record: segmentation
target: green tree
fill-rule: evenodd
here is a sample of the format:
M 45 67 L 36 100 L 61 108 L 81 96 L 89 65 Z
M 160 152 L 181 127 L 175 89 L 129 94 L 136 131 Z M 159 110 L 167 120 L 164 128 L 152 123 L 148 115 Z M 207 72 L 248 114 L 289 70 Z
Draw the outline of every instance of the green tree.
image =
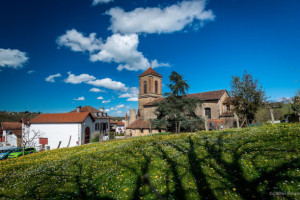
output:
M 300 120 L 300 91 L 299 89 L 296 95 L 292 100 L 292 108 L 299 117 L 299 122 Z
M 243 119 L 246 124 L 250 123 L 254 120 L 255 116 L 256 113 L 259 107 L 263 105 L 266 100 L 265 92 L 264 91 L 261 86 L 259 88 L 258 84 L 258 80 L 253 80 L 252 75 L 247 73 L 245 70 L 243 77 L 235 76 L 232 77 L 231 88 L 231 96 L 234 97 L 232 101 L 232 103 L 234 107 L 234 111 L 235 111 L 239 118 Z
M 196 98 L 189 98 L 187 95 L 189 87 L 187 83 L 179 73 L 173 71 L 169 77 L 170 83 L 168 86 L 170 88 L 170 92 L 165 94 L 165 99 L 155 104 L 156 108 L 155 113 L 157 117 L 156 119 L 152 120 L 152 124 L 156 127 L 162 128 L 166 128 L 168 130 L 178 133 L 182 130 L 190 131 L 194 131 L 195 129 L 200 127 L 202 120 L 199 116 L 196 115 L 195 111 L 197 106 L 201 105 L 202 101 Z

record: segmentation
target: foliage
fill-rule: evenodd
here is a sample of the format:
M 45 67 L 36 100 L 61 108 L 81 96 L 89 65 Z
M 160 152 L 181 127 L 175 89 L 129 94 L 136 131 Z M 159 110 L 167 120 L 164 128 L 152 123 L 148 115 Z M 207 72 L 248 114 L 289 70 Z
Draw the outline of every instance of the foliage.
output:
M 277 125 L 238 129 L 229 129 L 225 131 L 217 131 L 164 135 L 136 138 L 92 144 L 69 148 L 64 148 L 47 151 L 0 162 L 0 199 L 125 199 L 157 199 L 156 195 L 142 181 L 141 177 L 147 173 L 151 184 L 164 199 L 247 199 L 251 198 L 260 199 L 268 199 L 277 198 L 274 194 L 284 192 L 278 199 L 294 199 L 299 192 L 299 181 L 300 149 L 299 144 L 300 124 L 275 124 Z
M 177 73 L 173 71 L 171 75 L 169 76 L 170 84 L 169 83 L 170 92 L 166 94 L 165 100 L 159 102 L 155 104 L 156 108 L 155 113 L 157 117 L 156 119 L 152 120 L 154 127 L 161 128 L 172 131 L 178 133 L 182 129 L 188 131 L 193 131 L 198 128 L 201 123 L 201 118 L 195 114 L 195 109 L 196 111 L 197 106 L 201 105 L 202 101 L 196 98 L 187 98 L 186 96 L 189 87 L 185 80 L 184 81 L 182 76 Z
M 174 96 L 178 96 L 187 94 L 187 92 L 189 88 L 189 86 L 185 80 L 183 80 L 183 77 L 181 75 L 174 71 L 172 71 L 171 75 L 169 77 L 170 84 L 167 86 L 170 88 L 171 92 Z
M 92 134 L 92 138 L 91 142 L 99 142 L 100 134 L 100 132 L 98 131 L 93 133 Z
M 255 114 L 255 120 L 253 121 L 258 122 L 266 122 L 271 121 L 271 114 L 269 109 L 264 107 L 260 108 L 259 108 L 257 112 Z M 284 112 L 283 114 L 282 109 L 274 109 L 273 112 L 275 121 L 276 120 L 278 120 L 283 121 L 284 119 Z
M 30 119 L 35 117 L 39 115 L 37 114 L 29 113 L 25 114 L 21 114 L 17 113 L 13 115 L 8 113 L 0 113 L 0 122 L 18 122 L 20 119 L 25 118 Z
M 253 79 L 251 74 L 248 74 L 245 70 L 243 77 L 235 76 L 232 77 L 231 88 L 232 103 L 234 107 L 234 110 L 240 118 L 243 118 L 246 122 L 247 124 L 252 122 L 254 120 L 255 114 L 259 107 L 262 106 L 266 99 L 264 90 L 260 87 L 258 85 L 258 81 Z
M 292 102 L 293 100 L 292 104 L 292 108 L 299 116 L 300 118 L 300 89 L 297 93 L 297 95 L 293 98 Z

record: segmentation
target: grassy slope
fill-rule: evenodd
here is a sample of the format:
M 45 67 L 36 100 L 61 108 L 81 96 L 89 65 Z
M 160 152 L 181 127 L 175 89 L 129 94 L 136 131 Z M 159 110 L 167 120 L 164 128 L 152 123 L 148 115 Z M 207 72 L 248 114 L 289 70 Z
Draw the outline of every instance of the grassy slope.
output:
M 222 132 L 203 132 L 190 134 L 170 135 L 163 135 L 151 137 L 145 137 L 95 144 L 65 149 L 59 149 L 27 156 L 13 160 L 9 160 L 0 162 L 0 198 L 11 197 L 15 199 L 45 198 L 70 199 L 156 199 L 155 195 L 141 179 L 141 175 L 148 174 L 151 183 L 165 199 L 249 199 L 253 198 L 262 199 L 270 199 L 275 198 L 282 199 L 290 197 L 295 198 L 292 193 L 299 192 L 299 180 L 300 176 L 299 165 L 299 146 L 300 124 L 291 125 L 283 124 L 272 127 L 270 126 L 239 130 L 229 130 Z M 269 192 L 290 192 L 289 196 L 272 196 Z

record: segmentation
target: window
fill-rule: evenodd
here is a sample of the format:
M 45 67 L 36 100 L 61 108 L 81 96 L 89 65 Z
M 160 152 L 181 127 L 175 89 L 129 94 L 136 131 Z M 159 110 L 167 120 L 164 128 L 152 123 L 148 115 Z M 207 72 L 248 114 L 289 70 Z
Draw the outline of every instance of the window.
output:
M 230 105 L 226 105 L 226 111 L 230 111 Z
M 205 108 L 205 116 L 209 119 L 211 119 L 211 108 Z
M 100 124 L 98 123 L 95 124 L 95 130 L 97 130 L 95 131 L 100 130 Z
M 147 92 L 147 83 L 148 82 L 144 81 L 144 94 L 148 93 Z
M 145 132 L 143 131 L 145 130 L 141 129 L 141 133 Z
M 155 94 L 158 94 L 158 81 L 155 81 Z

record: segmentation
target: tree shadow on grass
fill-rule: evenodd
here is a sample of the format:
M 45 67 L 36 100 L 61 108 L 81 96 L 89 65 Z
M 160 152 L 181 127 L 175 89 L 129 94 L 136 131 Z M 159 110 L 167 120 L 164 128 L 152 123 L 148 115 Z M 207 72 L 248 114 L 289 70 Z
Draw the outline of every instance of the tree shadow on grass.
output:
M 241 163 L 242 155 L 245 153 L 251 153 L 248 148 L 246 152 L 239 149 L 251 141 L 245 141 L 244 143 L 240 144 L 231 150 L 233 157 L 232 162 L 228 162 L 222 159 L 222 153 L 225 151 L 224 142 L 222 139 L 222 135 L 220 135 L 215 143 L 205 142 L 205 147 L 209 153 L 210 156 L 216 161 L 219 166 L 223 166 L 224 171 L 217 170 L 219 174 L 223 176 L 236 188 L 236 192 L 240 194 L 243 199 L 273 199 L 273 196 L 269 193 L 273 191 L 274 186 L 281 181 L 289 177 L 286 176 L 280 176 L 279 173 L 286 172 L 289 170 L 299 168 L 299 159 L 294 159 L 278 166 L 268 171 L 264 171 L 256 178 L 252 180 L 247 180 L 243 173 L 243 167 Z M 259 188 L 263 182 L 267 181 L 267 188 L 263 191 L 259 191 Z M 289 198 L 288 196 L 284 198 Z M 263 154 L 263 152 L 260 153 Z

